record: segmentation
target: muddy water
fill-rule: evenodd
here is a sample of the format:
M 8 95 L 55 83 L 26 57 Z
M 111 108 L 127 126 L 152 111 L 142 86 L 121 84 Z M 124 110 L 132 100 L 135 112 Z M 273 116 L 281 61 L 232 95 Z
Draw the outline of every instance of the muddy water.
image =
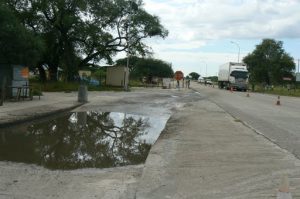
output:
M 41 121 L 37 121 L 33 123 L 20 125 L 12 128 L 0 129 L 0 161 L 7 161 L 20 162 L 41 165 L 50 169 L 67 169 L 90 168 L 103 168 L 120 166 L 136 164 L 140 164 L 144 162 L 152 145 L 156 140 L 163 129 L 168 118 L 150 117 L 123 113 L 105 112 L 91 112 L 73 112 L 67 113 Z

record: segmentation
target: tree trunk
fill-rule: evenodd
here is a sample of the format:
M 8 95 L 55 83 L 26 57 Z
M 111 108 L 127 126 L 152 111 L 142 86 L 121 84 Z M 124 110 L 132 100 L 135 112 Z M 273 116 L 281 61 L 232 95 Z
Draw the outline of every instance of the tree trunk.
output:
M 66 38 L 65 41 L 66 41 L 65 44 L 64 54 L 63 59 L 64 57 L 64 63 L 65 67 L 64 68 L 66 76 L 66 80 L 68 81 L 72 81 L 77 80 L 78 76 L 78 65 L 76 62 L 76 57 L 72 43 L 68 40 L 67 36 L 64 37 Z
M 57 78 L 58 66 L 52 65 L 49 66 L 49 71 L 50 81 L 57 81 Z
M 42 65 L 40 63 L 38 66 L 39 73 L 40 81 L 45 82 L 47 80 L 46 75 L 46 73 Z

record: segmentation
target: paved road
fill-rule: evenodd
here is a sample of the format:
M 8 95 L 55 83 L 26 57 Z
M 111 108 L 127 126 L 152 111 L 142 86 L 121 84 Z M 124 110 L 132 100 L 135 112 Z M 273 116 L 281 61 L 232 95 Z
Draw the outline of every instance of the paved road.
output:
M 275 198 L 281 176 L 288 176 L 290 180 L 290 188 L 294 199 L 300 198 L 300 160 L 270 142 L 243 125 L 232 117 L 210 100 L 215 100 L 222 96 L 230 101 L 242 104 L 243 100 L 251 104 L 251 99 L 256 97 L 245 98 L 243 93 L 231 93 L 194 85 L 200 91 L 197 93 L 190 89 L 165 89 L 155 88 L 151 89 L 139 88 L 135 89 L 131 92 L 89 92 L 89 103 L 76 109 L 76 111 L 87 111 L 91 110 L 100 111 L 124 112 L 134 114 L 158 115 L 159 117 L 171 115 L 161 135 L 153 146 L 144 165 L 105 169 L 79 169 L 74 171 L 48 170 L 39 166 L 4 161 L 0 161 L 0 198 L 33 199 L 87 198 L 120 199 L 145 199 L 168 198 L 177 199 L 188 198 L 193 199 L 204 198 L 225 199 L 233 198 L 237 199 L 252 198 Z M 76 93 L 64 93 L 56 94 L 51 93 L 40 100 L 7 103 L 0 111 L 0 119 L 12 118 L 10 120 L 34 115 L 34 112 L 43 112 L 68 107 L 76 101 Z M 251 109 L 250 104 L 237 108 L 229 103 L 217 102 L 233 113 L 238 110 Z M 282 107 L 277 107 L 270 102 L 269 109 L 276 113 L 285 107 L 284 98 Z
M 152 147 L 145 164 L 141 178 L 139 181 L 136 194 L 136 199 L 166 199 L 170 198 L 175 199 L 192 199 L 207 198 L 218 199 L 275 198 L 281 176 L 288 176 L 290 180 L 290 189 L 294 199 L 300 198 L 300 177 L 299 160 L 289 153 L 248 128 L 210 100 L 210 97 L 217 96 L 218 90 L 198 87 L 199 93 L 207 98 L 201 97 L 186 104 L 185 106 L 178 108 L 168 121 L 166 127 L 157 141 Z M 228 93 L 228 98 L 233 99 Z M 219 95 L 227 95 L 220 93 Z
M 242 92 L 232 92 L 224 90 L 220 90 L 216 88 L 208 87 L 194 83 L 192 87 L 200 92 L 202 96 L 209 99 L 217 104 L 237 119 L 241 120 L 259 133 L 263 134 L 265 136 L 270 140 L 280 146 L 280 147 L 289 151 L 299 158 L 300 156 L 300 98 L 290 97 L 280 97 L 281 106 L 276 106 L 277 96 L 264 94 L 250 93 L 250 97 L 246 97 L 246 93 Z

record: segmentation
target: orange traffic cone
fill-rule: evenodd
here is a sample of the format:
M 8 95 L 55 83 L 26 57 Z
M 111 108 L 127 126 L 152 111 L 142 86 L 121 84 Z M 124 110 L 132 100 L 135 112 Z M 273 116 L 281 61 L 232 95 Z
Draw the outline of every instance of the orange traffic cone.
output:
M 278 96 L 277 100 L 276 105 L 281 105 L 280 100 L 280 96 Z
M 287 176 L 283 176 L 281 180 L 281 182 L 277 195 L 277 199 L 292 199 L 291 192 L 290 194 L 289 187 L 289 183 L 288 178 Z

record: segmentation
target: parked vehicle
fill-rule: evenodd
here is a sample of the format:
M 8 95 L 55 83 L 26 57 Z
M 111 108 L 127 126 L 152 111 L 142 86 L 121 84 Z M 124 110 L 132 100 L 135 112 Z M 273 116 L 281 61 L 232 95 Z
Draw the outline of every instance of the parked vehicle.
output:
M 198 78 L 198 83 L 204 83 L 206 81 L 201 77 Z
M 246 91 L 248 88 L 248 73 L 247 66 L 243 63 L 230 62 L 225 64 L 224 64 L 219 67 L 218 80 L 218 84 L 219 88 L 223 89 L 223 88 L 227 89 L 231 89 Z
M 209 79 L 205 79 L 205 84 L 208 85 L 212 85 L 213 84 L 211 80 Z

